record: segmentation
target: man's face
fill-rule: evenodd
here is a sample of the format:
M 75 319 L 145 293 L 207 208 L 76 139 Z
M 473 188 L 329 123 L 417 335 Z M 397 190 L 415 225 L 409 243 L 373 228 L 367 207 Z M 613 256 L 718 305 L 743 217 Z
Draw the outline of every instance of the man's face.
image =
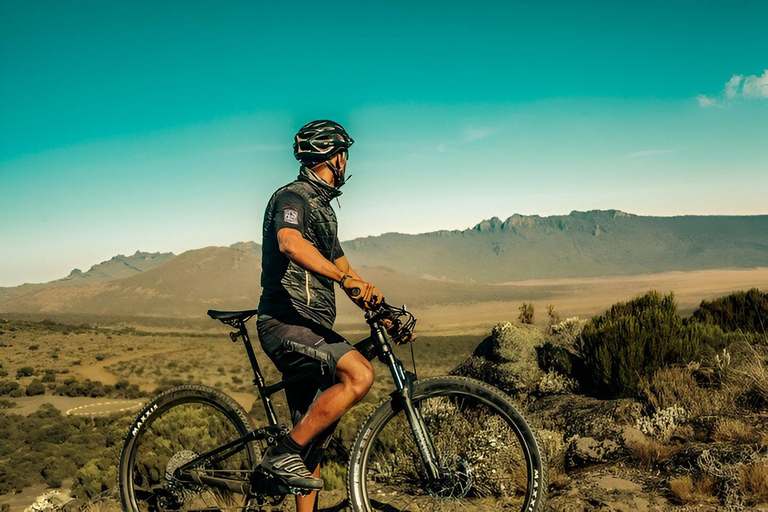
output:
M 337 154 L 334 158 L 334 164 L 339 170 L 343 177 L 346 172 L 347 163 L 348 155 L 348 151 L 345 150 Z

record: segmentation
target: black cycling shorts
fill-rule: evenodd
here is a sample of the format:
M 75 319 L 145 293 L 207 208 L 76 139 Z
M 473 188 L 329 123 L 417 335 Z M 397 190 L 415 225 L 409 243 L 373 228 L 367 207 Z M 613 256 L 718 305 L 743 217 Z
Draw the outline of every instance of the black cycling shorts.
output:
M 262 347 L 285 379 L 297 374 L 305 375 L 310 379 L 300 381 L 285 389 L 294 424 L 300 419 L 319 393 L 336 383 L 336 367 L 339 360 L 347 353 L 355 349 L 347 340 L 334 331 L 304 319 L 291 319 L 290 323 L 265 315 L 258 315 L 257 328 Z

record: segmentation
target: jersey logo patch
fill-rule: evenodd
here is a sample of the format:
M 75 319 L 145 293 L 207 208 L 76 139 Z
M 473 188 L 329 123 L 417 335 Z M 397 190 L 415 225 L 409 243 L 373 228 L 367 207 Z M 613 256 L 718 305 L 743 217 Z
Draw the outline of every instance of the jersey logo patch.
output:
M 296 210 L 290 209 L 285 209 L 284 212 L 284 222 L 296 225 L 298 225 L 298 213 Z

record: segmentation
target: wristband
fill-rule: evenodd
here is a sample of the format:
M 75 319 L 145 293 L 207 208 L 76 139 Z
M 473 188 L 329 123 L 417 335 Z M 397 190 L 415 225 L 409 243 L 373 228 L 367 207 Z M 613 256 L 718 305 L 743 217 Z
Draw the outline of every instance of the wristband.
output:
M 344 288 L 343 287 L 343 285 L 346 279 L 348 278 L 352 278 L 352 276 L 347 274 L 346 274 L 340 279 L 339 283 L 340 287 Z

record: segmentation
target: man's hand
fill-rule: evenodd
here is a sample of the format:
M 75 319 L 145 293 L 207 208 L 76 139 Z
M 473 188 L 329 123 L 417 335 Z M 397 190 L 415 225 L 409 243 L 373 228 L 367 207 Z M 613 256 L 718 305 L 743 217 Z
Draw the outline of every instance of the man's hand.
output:
M 350 298 L 354 302 L 362 309 L 370 309 L 374 306 L 379 305 L 383 299 L 381 292 L 372 284 L 349 276 L 342 282 L 342 287 L 345 292 Z

